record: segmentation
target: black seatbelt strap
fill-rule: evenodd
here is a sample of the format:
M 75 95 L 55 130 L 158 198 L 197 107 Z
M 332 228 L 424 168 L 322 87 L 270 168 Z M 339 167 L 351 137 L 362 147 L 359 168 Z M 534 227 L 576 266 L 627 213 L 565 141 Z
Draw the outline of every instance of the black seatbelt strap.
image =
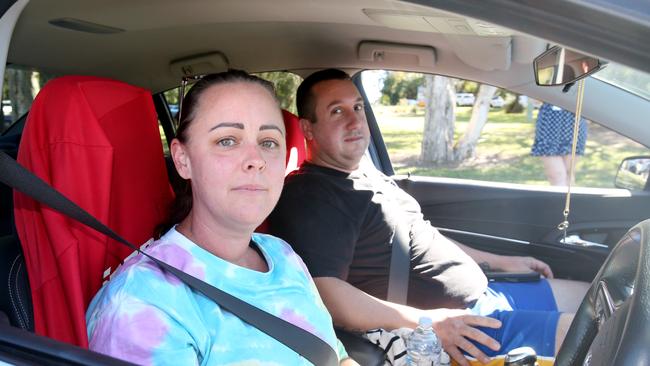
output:
M 95 218 L 38 177 L 23 167 L 4 152 L 0 151 L 0 181 L 18 191 L 96 230 L 142 254 L 152 260 L 163 269 L 174 275 L 190 287 L 206 296 L 225 309 L 261 331 L 274 338 L 305 358 L 315 365 L 324 365 L 329 366 L 338 365 L 338 358 L 333 348 L 320 338 L 309 332 L 225 292 L 139 250 L 139 248 L 122 238 Z
M 393 236 L 391 240 L 391 255 L 387 293 L 387 300 L 391 302 L 406 305 L 407 303 L 410 269 L 410 231 L 408 225 L 398 223 L 393 226 Z

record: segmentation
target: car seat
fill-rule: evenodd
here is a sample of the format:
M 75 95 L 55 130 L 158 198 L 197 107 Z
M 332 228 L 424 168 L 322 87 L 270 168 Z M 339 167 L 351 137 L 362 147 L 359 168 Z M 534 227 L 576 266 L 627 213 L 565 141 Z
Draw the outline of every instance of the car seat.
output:
M 39 93 L 31 108 L 18 152 L 18 162 L 131 242 L 143 243 L 151 237 L 155 226 L 164 219 L 173 194 L 167 178 L 156 114 L 150 93 L 146 90 L 113 80 L 95 77 L 69 76 L 51 80 Z M 87 348 L 85 312 L 89 302 L 102 284 L 105 275 L 131 253 L 130 249 L 20 193 L 14 192 L 14 213 L 17 232 L 23 249 L 31 290 L 36 333 Z
M 299 125 L 299 117 L 288 111 L 284 110 L 282 111 L 286 133 L 286 144 L 287 148 L 286 163 L 286 174 L 288 174 L 292 171 L 297 169 L 306 157 L 306 152 L 304 136 Z

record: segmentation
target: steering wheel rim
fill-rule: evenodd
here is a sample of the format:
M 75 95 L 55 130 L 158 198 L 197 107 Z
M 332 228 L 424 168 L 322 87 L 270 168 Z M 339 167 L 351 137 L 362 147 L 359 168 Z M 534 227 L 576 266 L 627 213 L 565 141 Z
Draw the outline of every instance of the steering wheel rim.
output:
M 575 316 L 555 361 L 555 366 L 584 365 L 638 365 L 650 363 L 650 333 L 648 329 L 650 325 L 650 219 L 637 224 L 629 230 L 613 249 L 593 281 Z

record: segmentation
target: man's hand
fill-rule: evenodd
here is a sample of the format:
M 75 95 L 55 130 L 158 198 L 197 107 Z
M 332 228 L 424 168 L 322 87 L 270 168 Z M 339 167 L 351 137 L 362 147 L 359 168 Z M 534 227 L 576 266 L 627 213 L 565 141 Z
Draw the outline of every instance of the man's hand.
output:
M 507 272 L 531 272 L 529 271 L 537 272 L 549 279 L 553 278 L 553 273 L 548 264 L 532 257 L 508 256 L 501 256 L 498 265 L 492 268 Z
M 494 270 L 508 272 L 517 272 L 521 273 L 526 272 L 537 272 L 549 279 L 553 278 L 553 273 L 549 266 L 545 263 L 532 257 L 508 256 L 498 255 L 486 252 L 466 246 L 466 245 L 453 241 L 457 245 L 477 263 L 484 263 L 488 266 L 489 270 Z
M 461 349 L 465 351 L 483 363 L 488 363 L 490 359 L 469 340 L 473 340 L 494 350 L 500 349 L 500 344 L 495 340 L 475 327 L 501 328 L 501 323 L 499 320 L 482 316 L 470 315 L 466 310 L 436 309 L 427 311 L 427 315 L 431 317 L 433 321 L 433 327 L 445 351 L 462 366 L 469 366 L 469 363 L 463 355 Z

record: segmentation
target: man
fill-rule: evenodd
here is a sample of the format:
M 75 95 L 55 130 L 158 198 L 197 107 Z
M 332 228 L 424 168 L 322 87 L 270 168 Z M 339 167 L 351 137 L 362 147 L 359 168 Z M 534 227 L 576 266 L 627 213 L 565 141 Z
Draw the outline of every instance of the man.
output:
M 546 282 L 535 283 L 530 291 L 545 292 L 540 298 L 541 307 L 524 309 L 549 311 L 499 311 L 517 308 L 521 295 L 511 304 L 493 290 L 487 288 L 487 281 L 477 263 L 484 263 L 493 269 L 517 272 L 535 271 L 552 278 L 552 272 L 545 263 L 529 257 L 505 257 L 479 251 L 451 242 L 424 220 L 418 203 L 391 180 L 372 167 L 359 167 L 369 143 L 369 129 L 365 116 L 363 100 L 348 75 L 339 70 L 330 69 L 318 72 L 305 79 L 298 90 L 297 101 L 301 127 L 307 142 L 307 160 L 300 169 L 287 177 L 281 199 L 270 217 L 271 231 L 289 242 L 302 257 L 309 268 L 321 295 L 336 324 L 350 330 L 391 329 L 416 326 L 420 316 L 430 316 L 434 321 L 434 328 L 447 352 L 462 365 L 467 365 L 462 350 L 484 362 L 488 361 L 485 353 L 503 352 L 522 345 L 533 345 L 540 355 L 552 356 L 566 333 L 571 317 L 557 313 L 552 291 Z M 389 243 L 398 225 L 405 225 L 410 234 L 411 268 L 407 306 L 385 301 L 391 252 Z M 521 344 L 522 338 L 532 342 Z

